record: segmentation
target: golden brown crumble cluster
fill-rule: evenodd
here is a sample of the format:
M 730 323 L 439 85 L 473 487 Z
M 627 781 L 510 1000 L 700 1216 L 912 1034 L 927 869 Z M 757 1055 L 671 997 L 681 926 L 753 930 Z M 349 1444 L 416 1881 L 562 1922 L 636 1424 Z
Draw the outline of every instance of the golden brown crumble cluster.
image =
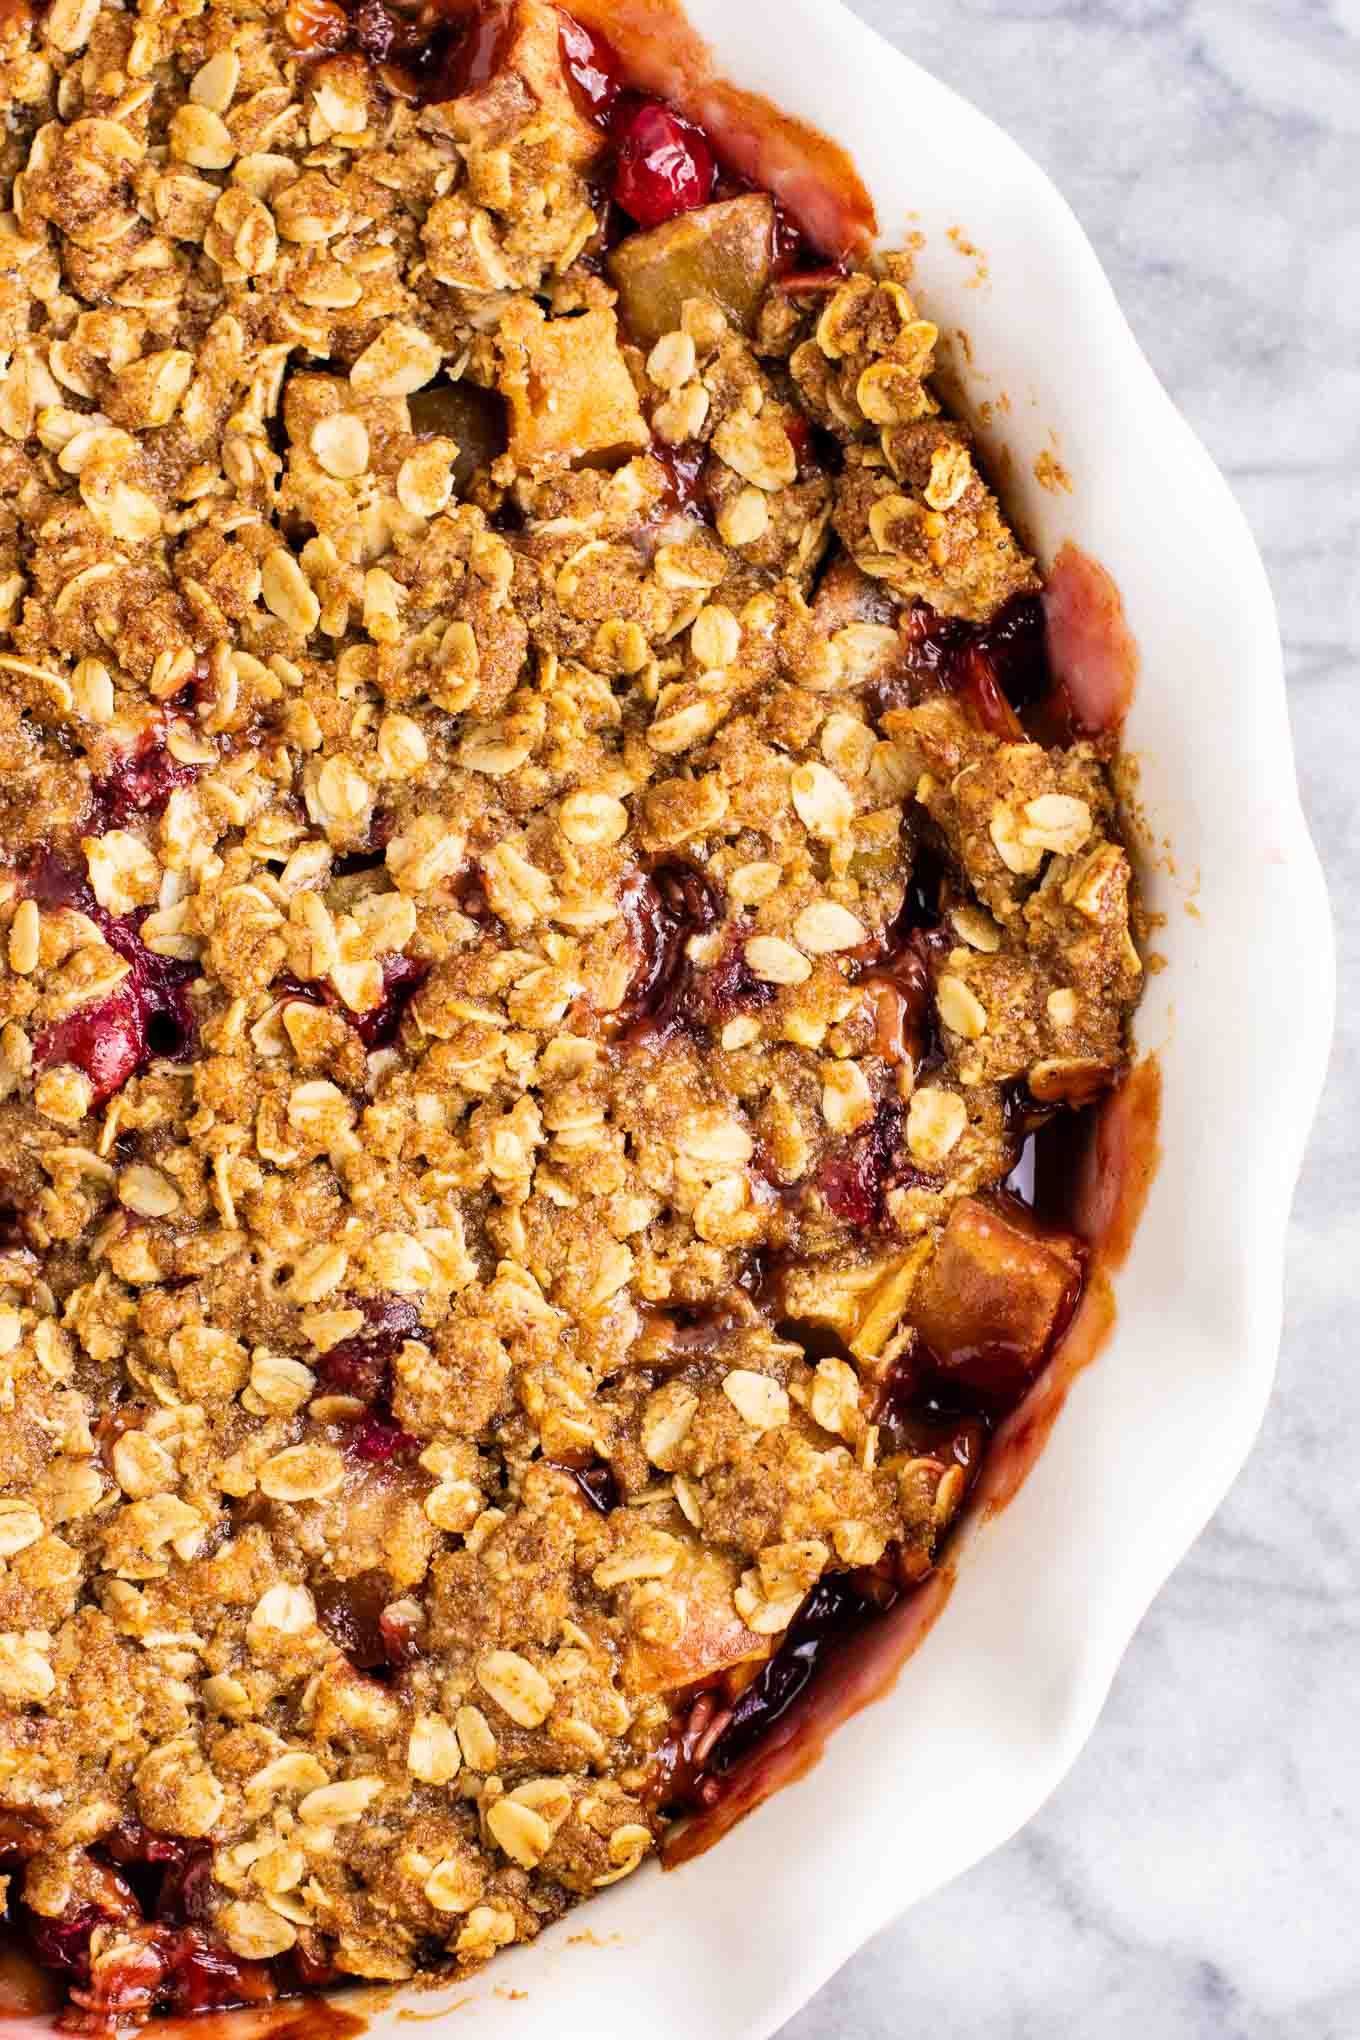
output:
M 761 1664 L 822 1574 L 891 1563 L 919 1577 L 963 1492 L 959 1466 L 883 1433 L 881 1397 L 923 1342 L 948 1350 L 958 1299 L 1041 1355 L 1073 1266 L 988 1199 L 1017 1157 L 1016 1104 L 1082 1102 L 1119 1075 L 1139 971 L 1104 745 L 1046 748 L 901 675 L 918 603 L 963 632 L 1039 585 L 930 385 L 934 339 L 893 260 L 805 291 L 768 288 L 769 199 L 741 192 L 600 253 L 594 168 L 606 141 L 568 89 L 552 9 L 521 0 L 490 83 L 435 104 L 394 91 L 358 53 L 300 53 L 274 0 L 57 0 L 0 32 L 0 915 L 0 1822 L 16 1919 L 93 1923 L 78 1981 L 96 2006 L 158 1931 L 112 1892 L 132 1832 L 197 1872 L 183 1916 L 235 1954 L 382 1979 L 481 1961 L 637 1867 L 664 1833 L 654 1770 L 681 1696 Z M 912 931 L 903 906 L 927 856 L 946 873 L 940 928 Z

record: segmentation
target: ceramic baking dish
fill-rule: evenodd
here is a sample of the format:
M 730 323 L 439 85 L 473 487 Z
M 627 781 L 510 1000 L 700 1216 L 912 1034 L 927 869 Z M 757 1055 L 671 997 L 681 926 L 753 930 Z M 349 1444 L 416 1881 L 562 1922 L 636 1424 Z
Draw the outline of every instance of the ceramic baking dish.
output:
M 362 2005 L 375 2040 L 390 2040 L 454 2004 L 469 2030 L 539 2040 L 645 2033 L 653 2040 L 759 2040 L 779 2027 L 876 1929 L 1008 1838 L 1054 1789 L 1089 1735 L 1120 1658 L 1148 1603 L 1231 1485 L 1263 1416 L 1277 1353 L 1286 1216 L 1331 1037 L 1333 962 L 1327 897 L 1296 793 L 1276 618 L 1261 562 L 1234 498 L 1141 355 L 1088 242 L 1056 189 L 1001 130 L 866 29 L 836 0 L 691 0 L 689 19 L 712 46 L 716 69 L 847 145 L 874 199 L 885 245 L 922 235 L 914 287 L 925 313 L 952 335 L 958 380 L 1011 512 L 1046 564 L 1070 538 L 1113 573 L 1141 651 L 1142 677 L 1127 729 L 1150 852 L 1141 872 L 1162 958 L 1138 1017 L 1139 1050 L 1161 1061 L 1163 1157 L 1117 1290 L 1118 1322 L 1097 1363 L 1078 1378 L 1036 1466 L 1010 1506 L 971 1534 L 948 1606 L 888 1693 L 833 1736 L 818 1764 L 750 1815 L 714 1849 L 669 1874 L 649 1868 L 468 1982 L 437 1993 L 399 1991 Z M 1070 493 L 1034 479 L 1045 454 L 1070 476 Z

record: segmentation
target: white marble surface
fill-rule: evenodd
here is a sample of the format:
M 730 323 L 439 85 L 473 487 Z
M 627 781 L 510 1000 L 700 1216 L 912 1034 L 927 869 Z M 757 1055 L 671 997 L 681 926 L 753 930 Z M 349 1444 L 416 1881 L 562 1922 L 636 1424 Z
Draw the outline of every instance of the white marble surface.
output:
M 1262 1438 L 1240 1484 L 1144 1621 L 1088 1749 L 1047 1809 L 1009 1846 L 879 1937 L 784 2030 L 784 2040 L 1264 2040 L 1360 2040 L 1360 1339 L 1360 1030 L 1350 998 L 1360 998 L 1360 314 L 1360 0 L 851 0 L 868 21 L 1004 123 L 1052 174 L 1082 220 L 1153 363 L 1236 487 L 1264 550 L 1282 612 L 1301 783 L 1338 909 L 1342 1012 L 1330 1083 L 1296 1203 L 1279 1387 Z

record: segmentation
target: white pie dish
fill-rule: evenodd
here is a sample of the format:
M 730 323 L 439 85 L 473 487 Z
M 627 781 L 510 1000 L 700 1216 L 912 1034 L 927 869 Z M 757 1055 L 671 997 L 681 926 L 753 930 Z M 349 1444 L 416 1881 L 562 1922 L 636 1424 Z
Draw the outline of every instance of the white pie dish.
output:
M 1053 187 L 1005 134 L 827 0 L 689 0 L 689 18 L 713 46 L 717 69 L 846 144 L 875 199 L 885 246 L 924 234 L 915 287 L 924 311 L 946 332 L 967 329 L 972 365 L 957 364 L 971 402 L 1011 401 L 984 442 L 1010 455 L 1003 493 L 1046 563 L 1071 538 L 1113 572 L 1142 652 L 1142 679 L 1125 738 L 1141 760 L 1140 802 L 1154 840 L 1173 846 L 1174 865 L 1149 859 L 1142 874 L 1164 961 L 1138 1018 L 1140 1048 L 1159 1056 L 1163 1078 L 1162 1162 L 1118 1291 L 1119 1321 L 1096 1366 L 1080 1379 L 1018 1499 L 972 1538 L 944 1615 L 888 1694 L 833 1737 L 816 1769 L 758 1809 L 714 1850 L 669 1875 L 648 1869 L 472 1980 L 436 1993 L 388 1992 L 364 2008 L 372 2035 L 391 2040 L 457 2004 L 484 2030 L 538 2040 L 645 2033 L 653 2040 L 764 2040 L 887 1920 L 997 1846 L 1032 1814 L 1077 1756 L 1145 1606 L 1228 1489 L 1257 1430 L 1274 1373 L 1286 1214 L 1330 1043 L 1333 976 L 1328 903 L 1295 790 L 1277 624 L 1260 559 L 1232 496 L 1145 362 L 1078 225 Z M 1048 494 L 1032 476 L 1047 451 L 1072 475 L 1072 494 Z M 955 227 L 986 257 L 987 275 L 948 236 Z
M 1046 564 L 1069 537 L 1112 571 L 1142 653 L 1142 677 L 1125 738 L 1141 762 L 1140 801 L 1157 851 L 1142 873 L 1165 968 L 1152 977 L 1138 1021 L 1139 1046 L 1162 1064 L 1162 1159 L 1129 1260 L 1116 1282 L 1119 1322 L 1095 1366 L 1081 1376 L 1020 1495 L 970 1540 L 948 1607 L 891 1692 L 834 1735 L 813 1771 L 766 1802 L 707 1854 L 671 1873 L 643 1871 L 471 1982 L 434 1995 L 401 1993 L 368 2012 L 374 2034 L 397 2040 L 401 2005 L 423 2016 L 459 2001 L 519 2040 L 646 2032 L 651 2040 L 764 2040 L 884 1923 L 1006 1840 L 1056 1787 L 1090 1733 L 1123 1652 L 1151 1599 L 1229 1489 L 1259 1427 L 1276 1365 L 1287 1215 L 1331 1040 L 1334 979 L 1330 909 L 1296 791 L 1277 622 L 1261 561 L 1236 501 L 1140 352 L 1090 246 L 1057 190 L 1002 131 L 828 0 L 689 0 L 688 17 L 713 48 L 716 70 L 847 145 L 873 197 L 885 246 L 922 232 L 914 290 L 942 331 L 966 328 L 972 355 L 960 378 L 972 404 L 1011 400 L 984 441 L 1009 454 L 1002 493 Z M 1047 492 L 1032 476 L 1046 450 L 1071 474 L 1072 494 Z M 956 226 L 986 258 L 987 279 L 948 237 Z

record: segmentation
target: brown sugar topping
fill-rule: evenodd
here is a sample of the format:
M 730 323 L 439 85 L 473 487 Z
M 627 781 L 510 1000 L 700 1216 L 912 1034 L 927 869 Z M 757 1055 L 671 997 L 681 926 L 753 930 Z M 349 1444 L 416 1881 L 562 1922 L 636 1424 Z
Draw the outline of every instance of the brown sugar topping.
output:
M 0 25 L 0 831 L 0 1890 L 10 1931 L 62 1982 L 75 2031 L 366 1980 L 471 1970 L 640 1866 L 688 1809 L 713 1803 L 818 1666 L 933 1571 L 997 1422 L 1043 1367 L 1081 1289 L 1082 1242 L 1039 1222 L 1005 1187 L 1030 1133 L 1120 1083 L 1141 976 L 1106 734 L 1059 743 L 1038 577 L 932 381 L 936 337 L 891 254 L 849 271 L 824 256 L 678 111 L 634 88 L 609 47 L 539 0 L 434 20 L 364 4 L 61 0 Z

